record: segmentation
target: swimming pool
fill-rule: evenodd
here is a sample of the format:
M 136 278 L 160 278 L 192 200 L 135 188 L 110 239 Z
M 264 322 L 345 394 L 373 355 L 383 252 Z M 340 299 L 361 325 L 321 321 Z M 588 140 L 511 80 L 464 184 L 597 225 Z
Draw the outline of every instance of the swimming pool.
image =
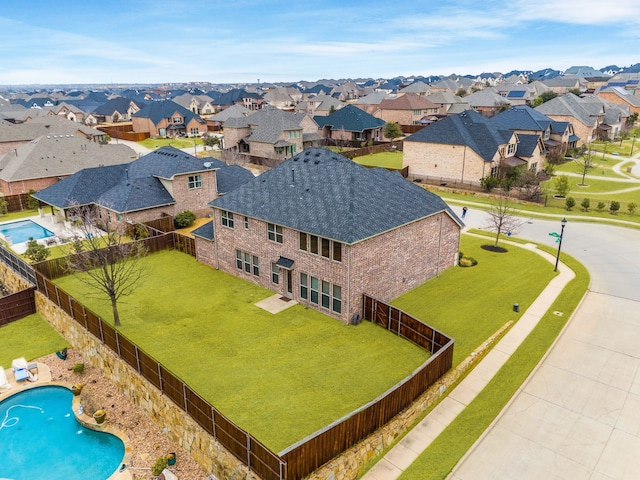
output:
M 103 480 L 109 478 L 119 467 L 124 457 L 125 451 L 123 442 L 117 437 L 111 434 L 87 429 L 78 423 L 72 410 L 72 392 L 67 388 L 55 386 L 43 386 L 20 392 L 0 402 L 0 443 L 2 450 L 2 460 L 0 464 L 0 478 L 15 480 L 29 480 L 41 478 L 75 480 L 88 479 Z
M 0 224 L 0 234 L 6 239 L 10 239 L 12 244 L 27 242 L 31 236 L 35 240 L 47 238 L 55 235 L 54 233 L 47 229 L 30 220 L 23 220 L 4 224 Z

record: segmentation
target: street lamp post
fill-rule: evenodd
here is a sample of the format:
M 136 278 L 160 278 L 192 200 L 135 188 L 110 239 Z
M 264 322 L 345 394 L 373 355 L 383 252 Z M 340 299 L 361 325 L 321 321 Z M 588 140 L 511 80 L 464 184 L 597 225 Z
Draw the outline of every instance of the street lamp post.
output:
M 634 134 L 633 137 L 632 143 L 630 156 L 633 156 L 633 151 L 636 138 L 636 134 Z
M 554 272 L 556 272 L 558 267 L 559 259 L 561 250 L 563 235 L 564 229 L 567 223 L 567 222 L 566 218 L 563 218 L 561 222 L 561 231 L 558 242 L 559 242 L 555 265 Z

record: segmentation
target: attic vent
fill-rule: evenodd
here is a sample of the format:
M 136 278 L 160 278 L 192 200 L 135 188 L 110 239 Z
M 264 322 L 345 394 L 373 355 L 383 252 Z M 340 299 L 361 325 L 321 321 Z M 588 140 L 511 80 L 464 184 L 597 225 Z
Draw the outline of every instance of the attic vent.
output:
M 315 160 L 314 163 L 316 165 L 318 165 L 320 162 L 320 160 Z
M 316 154 L 315 152 L 315 157 L 319 157 L 320 155 L 320 154 L 318 151 Z

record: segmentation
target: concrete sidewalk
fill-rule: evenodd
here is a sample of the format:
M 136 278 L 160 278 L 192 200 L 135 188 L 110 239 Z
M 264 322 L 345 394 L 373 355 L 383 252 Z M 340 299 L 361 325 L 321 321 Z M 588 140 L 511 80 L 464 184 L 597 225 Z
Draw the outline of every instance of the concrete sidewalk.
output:
M 547 286 L 529 308 L 525 311 L 520 319 L 496 345 L 458 385 L 449 393 L 445 399 L 415 427 L 368 472 L 361 479 L 366 480 L 390 480 L 398 478 L 448 425 L 468 406 L 489 382 L 535 327 L 567 284 L 576 274 L 561 262 L 558 269 L 560 273 Z M 539 250 L 532 244 L 524 245 L 503 240 L 503 243 L 530 249 L 542 256 L 550 262 L 550 269 L 555 263 L 555 257 Z

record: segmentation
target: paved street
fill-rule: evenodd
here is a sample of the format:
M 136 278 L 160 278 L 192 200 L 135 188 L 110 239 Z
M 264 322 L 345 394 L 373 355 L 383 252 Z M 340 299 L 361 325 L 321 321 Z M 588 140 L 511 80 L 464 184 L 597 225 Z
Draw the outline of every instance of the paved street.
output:
M 520 480 L 548 478 L 574 480 L 636 479 L 640 470 L 640 302 L 640 232 L 625 228 L 585 223 L 569 222 L 566 227 L 562 248 L 582 262 L 591 272 L 591 290 L 565 330 L 538 368 L 492 426 L 454 470 L 450 479 L 496 480 L 516 478 Z M 517 236 L 552 245 L 554 241 L 549 232 L 560 232 L 560 221 L 546 221 L 534 219 L 524 225 Z M 470 227 L 483 227 L 486 213 L 471 208 L 465 220 Z

